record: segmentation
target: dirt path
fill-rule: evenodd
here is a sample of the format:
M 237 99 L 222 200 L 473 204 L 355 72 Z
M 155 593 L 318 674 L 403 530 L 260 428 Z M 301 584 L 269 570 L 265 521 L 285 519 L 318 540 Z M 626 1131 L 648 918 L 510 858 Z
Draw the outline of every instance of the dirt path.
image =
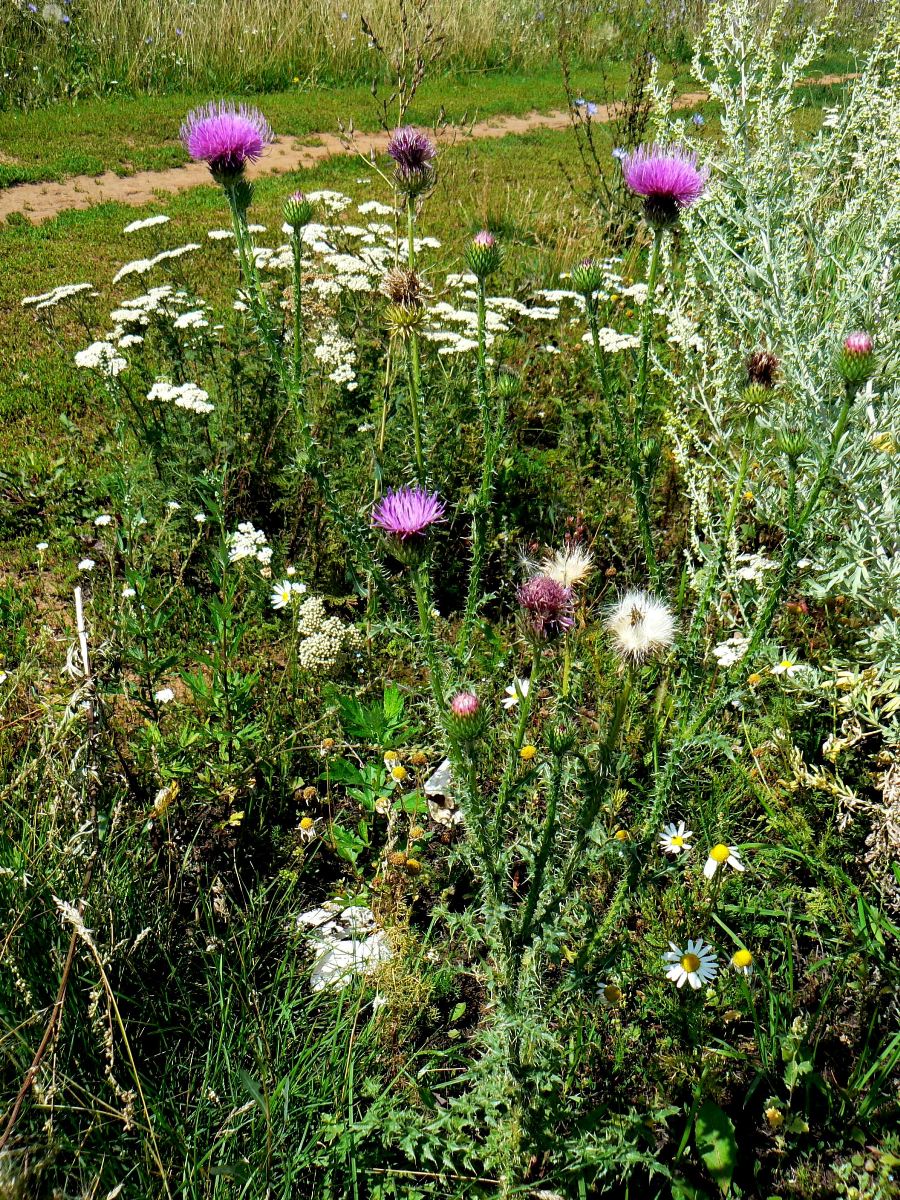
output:
M 0 222 L 13 213 L 23 214 L 35 225 L 71 209 L 85 209 L 97 204 L 110 201 L 133 205 L 149 204 L 163 194 L 180 192 L 209 182 L 209 170 L 202 164 L 191 163 L 184 166 L 156 171 L 141 171 L 125 178 L 110 171 L 98 176 L 76 176 L 61 182 L 18 184 L 0 191 Z M 282 173 L 313 167 L 334 156 L 352 152 L 340 136 L 324 133 L 311 136 L 315 144 L 301 145 L 296 138 L 278 137 L 251 175 Z M 520 116 L 500 116 L 475 123 L 461 138 L 501 138 L 509 134 L 523 134 L 536 129 L 562 130 L 569 126 L 571 117 L 567 111 L 555 111 L 545 114 L 534 112 Z M 354 147 L 364 154 L 385 152 L 387 133 L 356 133 Z M 677 97 L 673 106 L 678 109 L 692 108 L 709 98 L 702 92 L 691 92 Z M 593 121 L 608 122 L 615 116 L 620 105 L 600 105 Z M 800 82 L 825 85 L 842 83 L 856 76 L 828 75 Z M 451 128 L 438 137 L 460 140 L 459 130 Z

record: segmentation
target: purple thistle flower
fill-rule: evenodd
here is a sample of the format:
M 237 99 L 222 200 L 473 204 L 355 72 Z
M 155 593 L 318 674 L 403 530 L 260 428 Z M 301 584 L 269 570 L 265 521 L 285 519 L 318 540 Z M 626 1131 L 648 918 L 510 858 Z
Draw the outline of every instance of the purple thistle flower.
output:
M 871 353 L 873 348 L 874 343 L 870 333 L 863 331 L 857 331 L 849 334 L 844 341 L 844 348 L 847 353 L 853 355 L 867 355 Z
M 405 171 L 420 171 L 428 166 L 436 156 L 436 146 L 426 134 L 412 126 L 405 126 L 392 132 L 386 151 L 399 167 Z
M 481 230 L 473 236 L 473 244 L 480 247 L 490 249 L 496 245 L 496 239 L 490 231 L 486 230 Z
M 437 493 L 431 493 L 419 486 L 397 488 L 388 490 L 375 506 L 372 515 L 373 524 L 385 532 L 403 541 L 421 536 L 430 525 L 443 520 L 445 508 Z
M 180 137 L 190 157 L 196 161 L 205 161 L 216 179 L 222 182 L 235 179 L 242 174 L 247 162 L 255 162 L 274 139 L 273 131 L 260 111 L 253 107 L 220 101 L 207 104 L 189 112 L 180 130 Z
M 535 637 L 550 637 L 571 628 L 574 623 L 572 614 L 573 604 L 572 590 L 547 576 L 538 574 L 526 581 L 518 590 L 517 599 L 524 612 L 526 623 Z
M 479 712 L 480 702 L 476 694 L 470 691 L 462 691 L 454 695 L 450 702 L 450 709 L 454 716 L 465 719 L 474 717 Z
M 674 147 L 655 144 L 640 147 L 622 160 L 625 183 L 631 191 L 644 198 L 646 216 L 652 224 L 674 224 L 681 210 L 691 206 L 704 192 L 709 175 L 708 168 L 698 168 L 697 154 Z

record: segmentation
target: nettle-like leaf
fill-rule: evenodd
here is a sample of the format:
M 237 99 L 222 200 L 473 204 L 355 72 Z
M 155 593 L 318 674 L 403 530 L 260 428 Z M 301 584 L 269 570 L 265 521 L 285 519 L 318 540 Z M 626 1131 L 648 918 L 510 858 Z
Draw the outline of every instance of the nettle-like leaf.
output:
M 713 1101 L 707 1100 L 703 1104 L 697 1114 L 694 1131 L 695 1144 L 702 1161 L 724 1195 L 729 1191 L 737 1160 L 737 1145 L 733 1123 L 726 1113 Z

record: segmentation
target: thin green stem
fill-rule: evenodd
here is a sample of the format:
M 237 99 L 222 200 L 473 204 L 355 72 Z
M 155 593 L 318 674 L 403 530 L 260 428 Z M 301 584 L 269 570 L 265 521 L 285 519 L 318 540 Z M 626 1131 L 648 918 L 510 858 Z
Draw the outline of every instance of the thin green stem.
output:
M 500 846 L 502 841 L 503 825 L 517 776 L 520 754 L 527 729 L 533 700 L 537 692 L 540 679 L 542 662 L 541 645 L 535 640 L 533 647 L 531 670 L 528 689 L 520 701 L 520 712 L 515 734 L 509 753 L 497 797 L 493 839 L 495 844 Z
M 293 266 L 294 318 L 293 325 L 293 370 L 294 384 L 298 397 L 303 395 L 303 328 L 302 305 L 302 239 L 295 234 L 292 238 Z
M 647 281 L 647 292 L 642 311 L 640 350 L 635 395 L 633 439 L 636 446 L 640 444 L 643 432 L 648 384 L 648 369 L 654 313 L 653 306 L 657 281 L 663 232 L 663 228 L 657 224 L 654 229 L 654 238 L 651 250 Z

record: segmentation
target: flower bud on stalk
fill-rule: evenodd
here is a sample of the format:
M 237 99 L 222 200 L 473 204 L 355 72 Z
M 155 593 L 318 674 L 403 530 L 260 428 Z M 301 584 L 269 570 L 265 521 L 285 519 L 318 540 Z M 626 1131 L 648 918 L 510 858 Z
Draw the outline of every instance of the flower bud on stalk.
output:
M 844 340 L 837 359 L 837 367 L 842 378 L 848 383 L 862 383 L 871 377 L 874 368 L 873 355 L 873 340 L 870 334 L 864 331 L 857 331 L 849 334 Z
M 311 221 L 313 206 L 302 191 L 296 191 L 285 200 L 283 212 L 285 222 L 291 226 L 294 235 L 298 235 L 300 230 Z
M 571 271 L 571 280 L 574 290 L 589 300 L 601 287 L 604 281 L 602 268 L 594 258 L 586 257 Z
M 455 694 L 450 701 L 447 723 L 450 734 L 461 742 L 474 740 L 483 732 L 487 716 L 484 707 L 475 693 L 470 691 L 462 691 Z
M 394 180 L 397 189 L 412 199 L 431 189 L 436 181 L 436 172 L 433 161 L 437 153 L 435 145 L 427 135 L 411 126 L 407 126 L 393 131 L 386 150 L 395 163 Z
M 484 281 L 500 267 L 503 257 L 503 250 L 494 235 L 487 230 L 483 230 L 475 234 L 466 250 L 465 256 L 468 267 L 479 281 Z

